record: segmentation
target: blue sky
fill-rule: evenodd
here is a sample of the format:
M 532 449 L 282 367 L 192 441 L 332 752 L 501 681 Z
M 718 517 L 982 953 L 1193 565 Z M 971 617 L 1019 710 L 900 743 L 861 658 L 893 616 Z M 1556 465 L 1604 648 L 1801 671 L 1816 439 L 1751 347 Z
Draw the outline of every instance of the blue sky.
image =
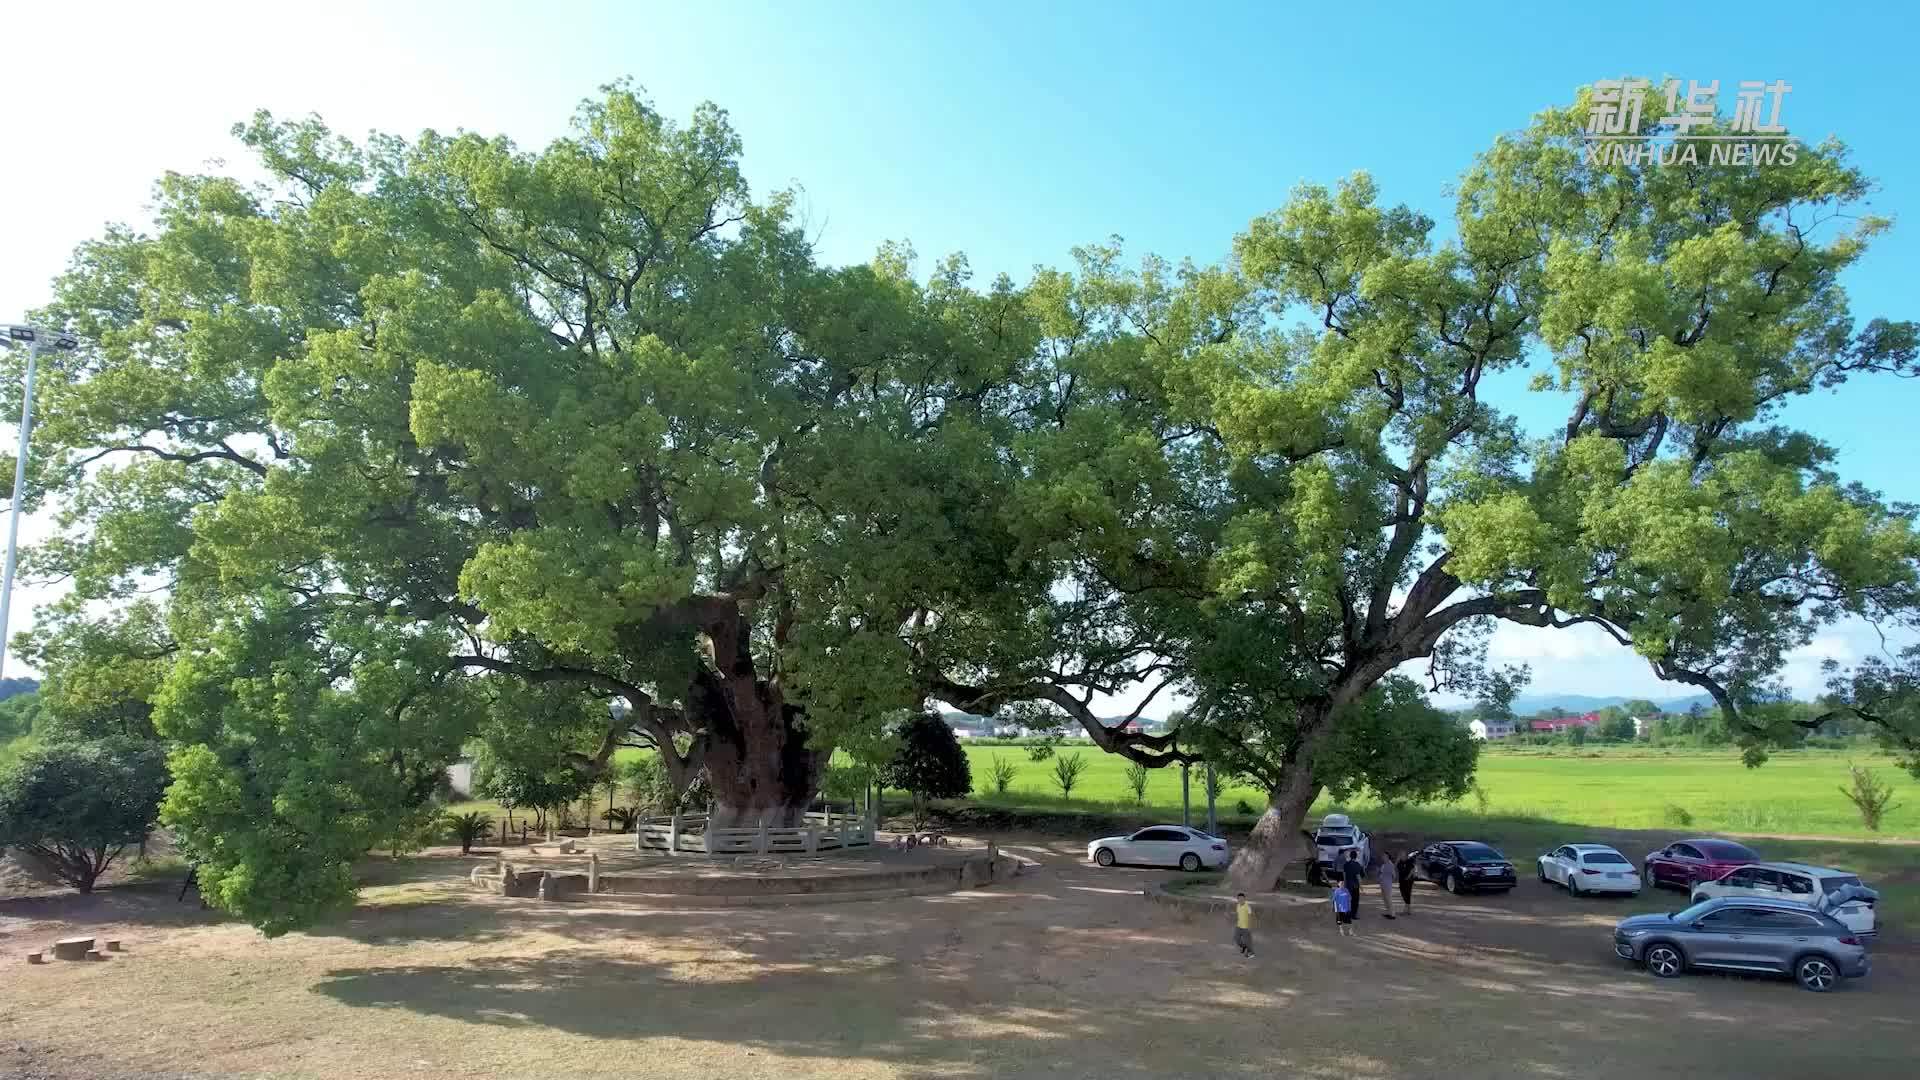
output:
M 1871 208 L 1898 221 L 1848 281 L 1857 315 L 1920 316 L 1920 149 L 1909 73 L 1920 20 L 1913 5 L 1856 5 L 1843 20 L 1817 5 L 1478 5 L 1449 12 L 1433 4 L 1297 7 L 1208 5 L 1200 15 L 1144 4 L 631 4 L 338 4 L 277 14 L 264 5 L 197 5 L 193 17 L 164 4 L 11 11 L 0 98 L 9 161 L 0 178 L 0 318 L 39 304 L 73 246 L 109 220 L 137 220 L 154 177 L 239 155 L 226 129 L 258 106 L 289 116 L 317 112 L 344 134 L 467 128 L 537 146 L 561 131 L 576 101 L 617 76 L 634 77 L 671 116 L 709 99 L 728 109 L 746 144 L 746 170 L 758 193 L 797 184 L 822 257 L 833 262 L 864 261 L 884 239 L 911 240 L 923 261 L 963 250 L 981 277 L 1065 262 L 1072 246 L 1121 234 L 1130 250 L 1214 261 L 1250 218 L 1282 203 L 1293 184 L 1371 170 L 1384 195 L 1446 220 L 1449 185 L 1477 150 L 1586 81 L 1629 73 L 1721 82 L 1784 79 L 1793 86 L 1781 118 L 1804 139 L 1839 134 L 1882 186 Z M 1803 403 L 1789 417 L 1838 446 L 1843 471 L 1896 499 L 1920 502 L 1912 458 L 1920 382 L 1880 383 Z M 1533 662 L 1538 691 L 1677 695 L 1600 636 L 1505 628 L 1495 639 L 1496 656 Z M 1820 656 L 1855 657 L 1879 644 L 1858 626 L 1822 636 L 1787 673 L 1809 688 Z M 1561 408 L 1545 401 L 1523 409 L 1530 421 L 1551 422 Z

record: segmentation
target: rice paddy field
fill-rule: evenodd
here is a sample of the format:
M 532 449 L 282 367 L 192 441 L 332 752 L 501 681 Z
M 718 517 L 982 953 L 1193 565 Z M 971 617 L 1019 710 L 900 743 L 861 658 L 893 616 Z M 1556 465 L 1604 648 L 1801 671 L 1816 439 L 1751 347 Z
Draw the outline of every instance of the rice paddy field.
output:
M 1411 809 L 1534 819 L 1607 829 L 1674 829 L 1745 834 L 1809 835 L 1869 839 L 1920 838 L 1920 783 L 1882 756 L 1818 750 L 1776 752 L 1762 767 L 1747 768 L 1733 749 L 1568 748 L 1489 749 L 1481 755 L 1476 779 L 1486 805 L 1474 794 L 1450 805 Z M 1178 769 L 1151 770 L 1144 805 L 1137 808 L 1126 778 L 1126 761 L 1092 747 L 1062 746 L 1055 755 L 1081 754 L 1086 764 L 1069 800 L 1063 798 L 1053 776 L 1055 760 L 1032 761 L 1025 745 L 967 745 L 977 803 L 996 806 L 1094 810 L 1178 816 L 1181 806 L 1181 779 Z M 1868 830 L 1840 789 L 1849 782 L 1848 764 L 1863 764 L 1896 788 L 1895 801 L 1878 834 Z M 1227 784 L 1217 796 L 1216 809 L 1221 821 L 1249 821 L 1265 804 L 1260 792 Z M 1398 818 L 1410 808 L 1385 809 L 1364 798 L 1336 805 L 1323 796 L 1313 813 L 1334 809 Z M 1006 793 L 993 792 L 989 774 L 996 757 L 1017 769 Z M 1190 775 L 1190 797 L 1195 808 L 1205 808 L 1204 780 L 1197 770 Z

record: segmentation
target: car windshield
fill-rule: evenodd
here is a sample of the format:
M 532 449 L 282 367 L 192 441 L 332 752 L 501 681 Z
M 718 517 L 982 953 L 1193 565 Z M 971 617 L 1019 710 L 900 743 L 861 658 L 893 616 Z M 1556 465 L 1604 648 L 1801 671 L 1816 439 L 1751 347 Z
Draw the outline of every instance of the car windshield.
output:
M 1503 862 L 1504 858 L 1498 851 L 1484 844 L 1472 843 L 1455 845 L 1463 861 L 1471 863 Z
M 1583 862 L 1593 865 L 1630 865 L 1629 861 L 1615 852 L 1588 852 L 1581 857 Z
M 1695 845 L 1709 858 L 1723 860 L 1737 860 L 1758 861 L 1759 857 L 1755 852 L 1738 844 L 1727 842 L 1706 842 Z
M 1350 832 L 1334 831 L 1322 831 L 1317 838 L 1317 843 L 1330 844 L 1348 843 L 1353 840 L 1353 836 Z
M 1697 919 L 1708 911 L 1713 903 L 1712 899 L 1692 905 L 1670 916 L 1675 920 L 1681 922 L 1689 922 Z

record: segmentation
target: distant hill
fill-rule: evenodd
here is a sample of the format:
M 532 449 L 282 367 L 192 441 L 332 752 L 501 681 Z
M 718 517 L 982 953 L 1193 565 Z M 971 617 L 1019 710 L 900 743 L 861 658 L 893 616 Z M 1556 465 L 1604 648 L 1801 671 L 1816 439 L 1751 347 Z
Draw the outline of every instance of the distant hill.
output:
M 0 701 L 22 694 L 37 691 L 40 685 L 36 679 L 26 678 L 0 678 Z
M 1542 693 L 1520 695 L 1513 701 L 1512 710 L 1518 716 L 1529 716 L 1548 708 L 1559 708 L 1578 714 L 1594 711 L 1611 705 L 1622 705 L 1631 700 L 1639 700 L 1638 696 L 1600 696 Z M 1713 701 L 1709 695 L 1703 693 L 1684 697 L 1664 698 L 1648 698 L 1665 713 L 1685 713 L 1696 703 L 1712 707 Z

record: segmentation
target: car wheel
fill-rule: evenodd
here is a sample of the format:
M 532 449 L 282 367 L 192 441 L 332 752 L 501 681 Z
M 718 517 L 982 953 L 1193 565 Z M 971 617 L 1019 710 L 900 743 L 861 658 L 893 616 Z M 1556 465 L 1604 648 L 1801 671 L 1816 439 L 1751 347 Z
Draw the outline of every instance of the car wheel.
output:
M 1575 877 L 1569 875 L 1567 882 L 1568 895 L 1571 897 L 1577 897 L 1581 895 L 1581 890 Z
M 1658 887 L 1658 882 L 1654 874 L 1652 867 L 1649 863 L 1643 867 L 1642 878 L 1644 886 L 1649 889 L 1653 889 Z
M 1103 867 L 1111 867 L 1115 861 L 1115 857 L 1112 851 L 1106 848 L 1100 848 L 1095 853 L 1094 861 L 1099 865 Z
M 1839 979 L 1838 970 L 1832 962 L 1823 956 L 1808 956 L 1800 959 L 1795 965 L 1795 979 L 1802 987 L 1810 991 L 1823 993 L 1832 989 Z
M 1181 856 L 1179 865 L 1182 870 L 1189 872 L 1196 872 L 1201 869 L 1201 858 L 1196 854 L 1189 852 Z
M 1539 882 L 1543 884 L 1551 884 L 1543 864 L 1537 864 L 1537 873 Z
M 1451 893 L 1458 895 L 1463 891 L 1463 883 L 1459 873 L 1453 873 L 1448 875 L 1445 885 L 1446 889 Z
M 1647 971 L 1656 977 L 1663 978 L 1675 978 L 1684 971 L 1685 964 L 1683 957 L 1677 948 L 1666 944 L 1656 944 L 1649 947 L 1645 955 L 1644 963 Z

